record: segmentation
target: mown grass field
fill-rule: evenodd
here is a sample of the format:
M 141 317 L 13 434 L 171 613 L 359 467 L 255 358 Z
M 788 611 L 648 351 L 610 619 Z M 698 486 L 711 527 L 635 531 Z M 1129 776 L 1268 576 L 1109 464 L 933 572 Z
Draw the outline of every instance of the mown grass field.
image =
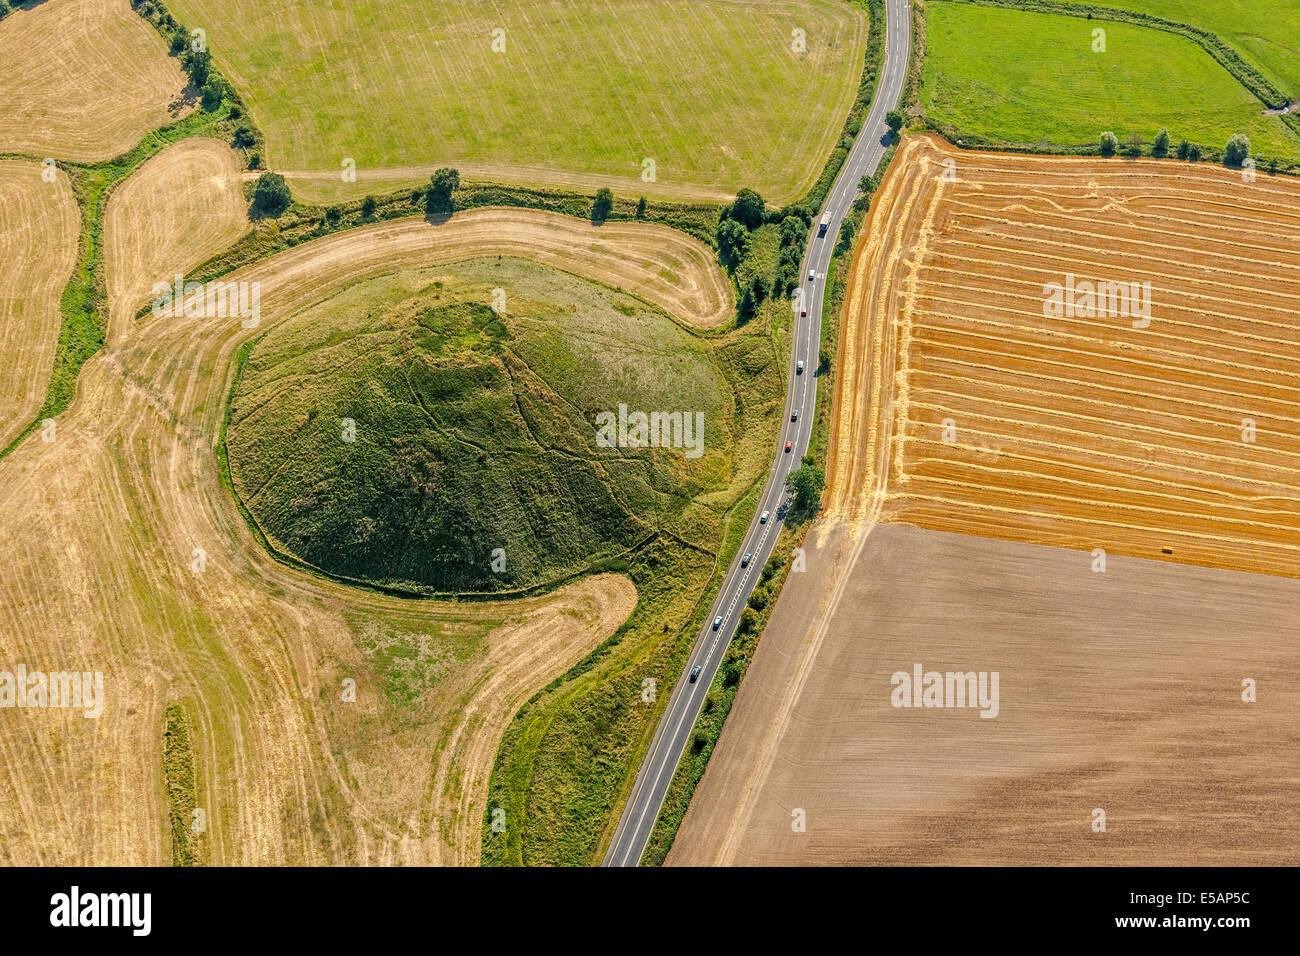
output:
M 1131 24 L 945 2 L 927 3 L 927 55 L 920 97 L 930 118 L 993 144 L 1009 143 L 1064 147 L 1096 144 L 1101 131 L 1112 130 L 1124 144 L 1134 134 L 1149 143 L 1159 127 L 1167 125 L 1176 144 L 1181 138 L 1220 150 L 1234 132 L 1248 134 L 1254 154 L 1293 160 L 1300 158 L 1300 140 L 1275 117 L 1263 115 L 1263 105 L 1195 43 L 1173 34 Z M 1092 52 L 1094 28 L 1106 30 L 1106 52 Z
M 670 521 L 698 494 L 727 484 L 735 403 L 707 345 L 674 323 L 667 315 L 623 293 L 523 260 L 495 258 L 390 274 L 358 285 L 296 316 L 257 343 L 245 364 L 232 404 L 227 444 L 234 486 L 263 531 L 282 549 L 328 572 L 386 586 L 443 592 L 515 590 L 547 583 L 621 555 Z M 598 447 L 593 419 L 623 403 L 631 410 L 703 413 L 705 429 L 697 457 L 673 448 Z M 499 316 L 489 304 L 499 289 L 504 307 Z M 355 422 L 354 441 L 342 437 L 347 420 Z
M 1300 97 L 1300 5 L 1291 0 L 1099 0 L 1102 6 L 1139 12 L 1190 25 L 1215 33 L 1232 46 L 1278 87 L 1293 98 Z M 1091 0 L 1063 0 L 1072 3 L 1087 3 Z
M 457 4 L 402 0 L 174 0 L 168 5 L 184 24 L 205 27 L 215 61 L 244 97 L 267 140 L 267 162 L 278 170 L 314 175 L 295 177 L 295 191 L 304 198 L 334 200 L 389 190 L 449 163 L 475 179 L 623 190 L 662 196 L 719 198 L 751 185 L 776 203 L 795 198 L 812 185 L 836 142 L 862 73 L 868 22 L 862 7 L 842 0 L 522 0 L 504 5 L 477 0 Z M 345 158 L 356 160 L 357 183 L 344 184 L 340 165 Z M 806 53 L 792 50 L 794 29 L 805 31 Z M 655 182 L 642 181 L 645 159 L 655 162 Z M 502 52 L 494 52 L 494 29 L 504 30 Z

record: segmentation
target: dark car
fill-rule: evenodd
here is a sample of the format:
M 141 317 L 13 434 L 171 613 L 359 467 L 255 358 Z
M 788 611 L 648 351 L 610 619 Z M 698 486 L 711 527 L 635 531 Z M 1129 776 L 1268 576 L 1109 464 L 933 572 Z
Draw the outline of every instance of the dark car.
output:
M 697 664 L 690 673 L 689 678 L 689 683 L 695 683 L 701 671 L 701 667 Z

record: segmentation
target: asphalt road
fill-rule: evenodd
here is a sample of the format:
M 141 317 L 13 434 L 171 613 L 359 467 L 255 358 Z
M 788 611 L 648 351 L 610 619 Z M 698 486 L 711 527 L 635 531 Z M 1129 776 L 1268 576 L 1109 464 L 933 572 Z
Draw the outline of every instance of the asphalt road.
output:
M 800 274 L 806 317 L 800 317 L 800 299 L 795 300 L 795 320 L 784 422 L 763 496 L 740 549 L 667 704 L 603 862 L 607 866 L 638 866 L 707 692 L 762 568 L 771 555 L 790 496 L 784 489 L 786 476 L 798 466 L 807 449 L 816 403 L 816 379 L 826 275 L 842 221 L 856 198 L 861 177 L 875 172 L 887 145 L 886 113 L 900 102 L 910 55 L 910 0 L 886 0 L 886 40 L 883 72 L 869 114 L 811 232 Z M 829 211 L 831 219 L 824 235 L 819 235 L 819 218 Z M 702 669 L 696 681 L 690 682 L 689 675 L 697 665 Z M 815 279 L 808 281 L 809 270 L 815 271 Z M 752 557 L 742 566 L 744 553 Z M 804 372 L 795 371 L 802 360 Z M 716 631 L 712 622 L 722 618 Z

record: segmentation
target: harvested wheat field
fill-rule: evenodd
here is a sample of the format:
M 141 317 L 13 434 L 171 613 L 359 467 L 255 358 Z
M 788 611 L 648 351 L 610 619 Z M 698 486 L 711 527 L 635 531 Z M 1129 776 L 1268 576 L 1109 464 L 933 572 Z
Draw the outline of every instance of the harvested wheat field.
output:
M 122 324 L 153 298 L 151 293 L 156 283 L 173 284 L 174 278 L 231 245 L 250 228 L 237 154 L 218 140 L 196 137 L 180 141 L 154 156 L 115 189 L 106 208 L 104 225 L 105 277 L 110 303 L 110 336 L 117 334 Z
M 60 298 L 75 263 L 79 215 L 66 175 L 58 171 L 52 183 L 42 179 L 43 168 L 33 163 L 0 160 L 0 260 L 5 266 L 0 272 L 0 449 L 6 448 L 32 420 L 44 402 L 61 324 Z
M 1263 175 L 1248 184 L 1239 172 L 1175 162 L 1026 157 L 961 152 L 927 136 L 908 139 L 894 160 L 856 254 L 847 300 L 828 504 L 831 515 L 857 521 L 881 520 L 1213 566 L 1300 577 L 1300 182 Z M 1117 283 L 1091 304 L 1086 292 Z
M 0 23 L 0 143 L 0 152 L 16 152 L 81 162 L 105 161 L 133 147 L 149 131 L 179 118 L 194 109 L 181 98 L 187 80 L 155 29 L 133 11 L 128 0 L 48 0 L 29 9 L 17 9 Z M 32 51 L 39 51 L 39 68 L 32 68 Z
M 592 577 L 545 596 L 509 603 L 424 603 L 355 590 L 278 564 L 257 544 L 224 485 L 215 451 L 240 345 L 305 307 L 399 264 L 428 265 L 484 255 L 483 242 L 525 236 L 514 255 L 533 247 L 591 278 L 642 277 L 647 294 L 686 302 L 686 319 L 707 321 L 720 306 L 697 291 L 723 287 L 715 276 L 683 274 L 677 284 L 647 274 L 643 252 L 620 260 L 616 247 L 561 218 L 486 209 L 436 226 L 417 220 L 383 223 L 306 243 L 224 277 L 261 286 L 261 324 L 246 330 L 238 319 L 144 317 L 125 328 L 83 367 L 74 404 L 59 418 L 56 441 L 26 440 L 0 463 L 0 534 L 8 545 L 0 581 L 0 659 L 44 671 L 101 671 L 104 690 L 103 716 L 91 720 L 72 710 L 5 709 L 0 720 L 0 785 L 10 797 L 0 805 L 5 863 L 166 864 L 170 857 L 168 802 L 162 775 L 163 712 L 169 703 L 182 703 L 191 723 L 198 784 L 193 800 L 210 821 L 195 853 L 206 864 L 473 862 L 477 859 L 487 782 L 502 728 L 520 703 L 607 638 L 631 612 L 637 596 L 621 576 Z M 356 702 L 343 700 L 349 678 L 356 681 Z
M 1293 625 L 1300 610 L 1300 584 L 1285 578 L 1119 557 L 1094 574 L 1088 555 L 1062 549 L 882 523 L 864 535 L 837 521 L 810 538 L 806 574 L 790 576 L 667 861 L 676 865 L 833 865 L 1295 865 L 1300 859 L 1300 678 L 1296 676 Z M 985 719 L 978 708 L 893 707 L 894 673 L 924 671 L 998 674 L 997 716 Z M 1255 681 L 1257 701 L 1242 701 L 1245 679 Z M 1105 832 L 1093 830 L 1098 809 L 1105 811 Z M 803 810 L 805 830 L 795 832 L 796 810 Z

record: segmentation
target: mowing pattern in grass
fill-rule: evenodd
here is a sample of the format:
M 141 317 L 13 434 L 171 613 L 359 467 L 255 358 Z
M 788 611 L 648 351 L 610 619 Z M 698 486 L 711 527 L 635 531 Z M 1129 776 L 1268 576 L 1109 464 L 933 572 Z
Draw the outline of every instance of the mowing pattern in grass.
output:
M 1101 0 L 1100 6 L 1137 12 L 1188 25 L 1217 34 L 1292 99 L 1300 96 L 1300 5 L 1293 0 Z M 1092 0 L 1062 0 L 1067 3 L 1086 4 Z
M 719 196 L 751 184 L 778 203 L 800 196 L 814 183 L 835 143 L 858 88 L 868 29 L 860 8 L 841 0 L 518 0 L 508 5 L 489 2 L 429 3 L 424 0 L 362 0 L 348 3 L 290 0 L 172 0 L 170 7 L 186 24 L 205 27 L 214 58 L 247 101 L 267 138 L 268 161 L 279 170 L 325 173 L 338 185 L 344 159 L 354 159 L 359 173 L 354 196 L 387 190 L 367 174 L 417 178 L 419 167 L 453 164 L 475 179 L 556 185 L 620 185 L 654 195 Z M 642 180 L 645 159 L 655 161 L 655 182 Z M 797 52 L 795 30 L 802 31 L 807 51 Z
M 515 590 L 556 580 L 624 552 L 671 519 L 697 494 L 726 480 L 734 405 L 706 347 L 663 314 L 630 297 L 554 270 L 517 260 L 495 259 L 391 275 L 355 286 L 277 328 L 253 349 L 233 398 L 227 445 L 235 488 L 265 534 L 279 548 L 327 572 L 388 587 L 444 592 Z M 687 449 L 598 447 L 594 417 L 623 403 L 632 411 L 703 412 L 705 428 L 699 457 L 687 457 Z M 500 316 L 489 306 L 496 294 L 505 296 Z
M 927 54 L 921 98 L 930 119 L 986 143 L 1074 147 L 1096 143 L 1102 130 L 1114 131 L 1123 144 L 1134 134 L 1149 142 L 1158 128 L 1167 125 L 1175 141 L 1184 138 L 1219 150 L 1233 133 L 1247 133 L 1255 153 L 1294 161 L 1300 157 L 1300 139 L 1276 117 L 1262 115 L 1263 105 L 1194 42 L 1163 31 L 1122 23 L 949 2 L 927 4 Z M 1106 52 L 1093 52 L 1093 29 L 1106 30 Z

